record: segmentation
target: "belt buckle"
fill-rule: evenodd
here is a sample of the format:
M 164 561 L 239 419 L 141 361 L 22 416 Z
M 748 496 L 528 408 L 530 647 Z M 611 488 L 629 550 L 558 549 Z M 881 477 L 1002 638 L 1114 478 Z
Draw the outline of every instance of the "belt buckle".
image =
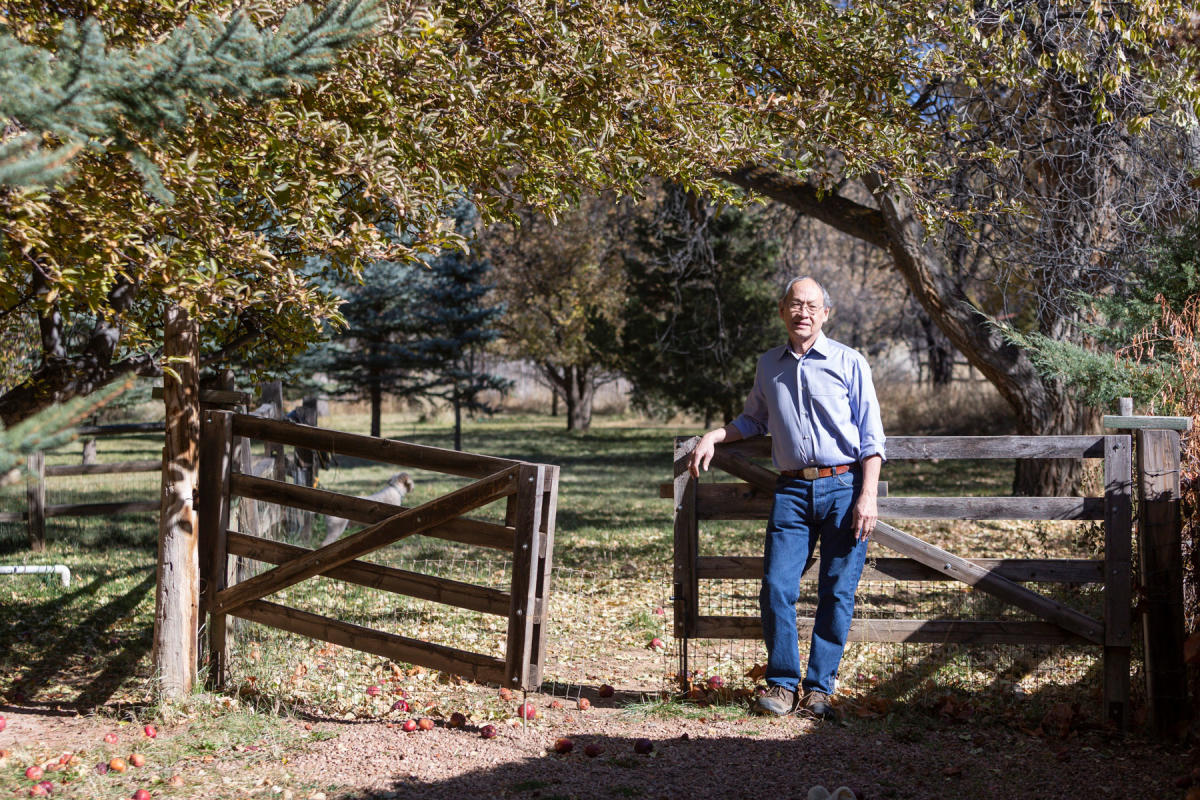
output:
M 801 477 L 807 480 L 816 480 L 819 476 L 819 467 L 806 467 L 801 470 Z

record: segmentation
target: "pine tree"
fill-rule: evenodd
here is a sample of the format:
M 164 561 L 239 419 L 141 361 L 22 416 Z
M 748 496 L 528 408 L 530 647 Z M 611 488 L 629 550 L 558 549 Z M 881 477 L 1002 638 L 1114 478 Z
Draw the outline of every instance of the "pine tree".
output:
M 728 422 L 740 407 L 753 382 L 757 355 L 780 341 L 773 276 L 778 245 L 767 238 L 749 213 L 735 208 L 717 209 L 677 189 L 670 189 L 658 221 L 639 223 L 634 248 L 626 259 L 628 292 L 619 367 L 633 385 L 634 402 L 651 411 L 687 410 L 703 415 L 709 426 L 716 415 Z
M 68 177 L 71 159 L 85 148 L 102 149 L 106 140 L 127 153 L 151 193 L 165 201 L 170 199 L 147 155 L 135 141 L 140 138 L 154 140 L 167 131 L 185 127 L 194 108 L 212 112 L 218 97 L 257 101 L 282 95 L 291 84 L 308 82 L 333 63 L 338 51 L 364 38 L 382 18 L 376 0 L 331 0 L 318 14 L 304 4 L 289 10 L 275 30 L 256 27 L 242 11 L 223 19 L 201 21 L 192 16 L 163 41 L 136 50 L 108 49 L 99 21 L 89 17 L 79 26 L 68 20 L 53 52 L 25 44 L 6 32 L 0 35 L 0 122 L 10 137 L 0 143 L 0 187 L 50 186 Z M 59 142 L 48 149 L 41 145 L 46 133 Z
M 495 410 L 479 397 L 488 390 L 503 391 L 510 385 L 508 381 L 487 371 L 484 361 L 484 347 L 500 335 L 495 325 L 504 311 L 503 305 L 489 303 L 488 298 L 495 286 L 487 282 L 492 267 L 489 261 L 472 257 L 460 250 L 449 250 L 433 259 L 418 291 L 415 316 L 420 334 L 410 347 L 413 357 L 430 376 L 418 392 L 425 396 L 441 398 L 451 403 L 455 416 L 454 446 L 457 451 L 462 449 L 462 412 L 491 413 Z M 453 213 L 456 230 L 465 237 L 470 237 L 479 217 L 472 205 L 461 203 Z
M 320 387 L 328 393 L 344 397 L 369 400 L 371 408 L 371 436 L 380 436 L 382 399 L 384 395 L 411 395 L 418 391 L 420 383 L 416 375 L 421 366 L 415 359 L 411 347 L 417 324 L 414 312 L 421 266 L 389 262 L 376 262 L 364 268 L 362 282 L 335 287 L 334 291 L 344 301 L 340 308 L 346 327 L 332 330 L 328 342 L 311 350 L 299 362 L 299 369 L 308 375 L 321 374 L 328 380 Z

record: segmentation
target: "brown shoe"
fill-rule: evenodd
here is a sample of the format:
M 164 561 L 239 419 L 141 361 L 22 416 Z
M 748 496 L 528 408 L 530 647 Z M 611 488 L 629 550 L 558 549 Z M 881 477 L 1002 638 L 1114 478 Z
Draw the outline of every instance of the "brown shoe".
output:
M 766 716 L 784 716 L 792 713 L 796 705 L 797 697 L 796 693 L 782 686 L 776 685 L 771 685 L 765 694 L 759 696 L 751 710 L 755 713 Z
M 836 718 L 836 713 L 833 707 L 830 696 L 822 692 L 814 690 L 808 692 L 802 699 L 797 714 L 823 720 L 832 720 Z

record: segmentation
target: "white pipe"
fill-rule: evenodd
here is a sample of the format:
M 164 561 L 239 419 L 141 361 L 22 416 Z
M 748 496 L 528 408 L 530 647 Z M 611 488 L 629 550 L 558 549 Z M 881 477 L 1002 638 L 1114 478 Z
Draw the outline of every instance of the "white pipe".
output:
M 69 587 L 70 583 L 71 575 L 70 571 L 68 567 L 62 564 L 50 566 L 12 565 L 6 566 L 0 564 L 0 575 L 27 574 L 43 574 L 56 573 L 60 575 L 63 587 Z

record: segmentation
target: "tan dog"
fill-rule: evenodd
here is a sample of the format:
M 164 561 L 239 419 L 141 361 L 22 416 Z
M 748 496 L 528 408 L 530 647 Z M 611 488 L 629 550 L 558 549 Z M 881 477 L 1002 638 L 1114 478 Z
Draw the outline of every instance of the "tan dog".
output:
M 398 506 L 402 506 L 406 495 L 413 490 L 415 484 L 407 472 L 400 472 L 392 476 L 384 488 L 362 499 Z M 348 519 L 326 515 L 326 535 L 320 547 L 328 546 L 342 536 L 350 523 Z

